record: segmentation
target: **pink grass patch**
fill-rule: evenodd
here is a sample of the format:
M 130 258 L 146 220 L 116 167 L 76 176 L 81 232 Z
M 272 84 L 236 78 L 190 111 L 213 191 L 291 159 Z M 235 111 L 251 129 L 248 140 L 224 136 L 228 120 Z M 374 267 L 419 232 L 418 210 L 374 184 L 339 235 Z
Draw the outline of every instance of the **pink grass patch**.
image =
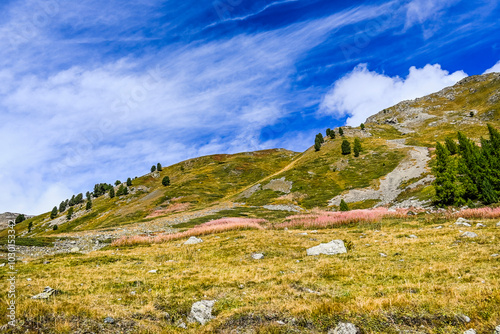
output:
M 471 218 L 484 219 L 495 219 L 500 218 L 500 207 L 495 208 L 483 207 L 485 208 L 465 209 L 454 213 L 448 214 L 449 218 L 456 218 L 460 217 L 464 218 L 468 218 L 473 219 Z
M 342 212 L 317 211 L 310 214 L 304 214 L 287 217 L 286 221 L 276 226 L 279 228 L 293 228 L 297 227 L 308 228 L 324 228 L 336 226 L 346 225 L 354 223 L 372 223 L 377 222 L 386 217 L 399 218 L 406 217 L 408 209 L 389 210 L 383 207 L 372 209 L 355 210 Z
M 161 243 L 173 240 L 194 236 L 213 234 L 232 230 L 251 229 L 264 229 L 261 224 L 268 221 L 264 219 L 236 218 L 222 218 L 201 224 L 183 232 L 171 234 L 161 234 L 153 237 L 143 236 L 124 237 L 117 240 L 112 243 L 113 246 L 119 246 L 143 244 Z

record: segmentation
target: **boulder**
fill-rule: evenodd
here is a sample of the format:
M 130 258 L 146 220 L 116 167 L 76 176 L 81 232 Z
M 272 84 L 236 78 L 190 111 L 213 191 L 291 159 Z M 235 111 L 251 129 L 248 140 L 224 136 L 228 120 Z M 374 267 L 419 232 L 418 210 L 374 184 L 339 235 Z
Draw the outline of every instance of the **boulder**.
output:
M 476 334 L 476 331 L 474 329 L 470 329 L 466 331 L 465 330 L 464 334 Z
M 481 223 L 477 223 L 476 226 L 477 228 L 486 227 L 488 227 L 486 225 Z
M 157 272 L 157 270 L 155 269 L 153 270 L 148 271 L 148 273 L 151 273 L 156 274 Z
M 474 238 L 478 237 L 478 235 L 477 234 L 473 232 L 467 231 L 468 232 L 464 232 L 461 236 L 461 237 Z
M 74 248 L 71 248 L 70 252 L 75 253 L 73 252 L 78 252 L 81 250 L 77 247 L 72 247 Z
M 260 253 L 254 253 L 253 255 L 252 253 L 252 258 L 256 260 L 258 260 L 264 258 L 264 254 Z
M 30 297 L 33 299 L 48 299 L 50 296 L 55 295 L 59 293 L 59 291 L 48 286 L 46 287 L 45 287 L 43 292 L 37 295 Z
M 327 334 L 356 334 L 361 333 L 360 331 L 354 324 L 346 322 L 340 322 L 334 329 L 330 329 Z
M 206 324 L 206 323 L 215 318 L 212 315 L 212 309 L 216 301 L 214 300 L 205 300 L 194 303 L 192 306 L 190 314 L 187 320 L 192 323 L 198 322 L 202 325 Z
M 104 323 L 112 324 L 116 323 L 115 322 L 114 318 L 110 317 L 106 317 L 104 320 Z
M 494 334 L 500 334 L 500 325 L 496 327 L 495 330 Z
M 455 223 L 455 225 L 459 225 L 464 226 L 471 227 L 471 225 L 468 220 L 461 217 L 460 218 L 459 217 Z
M 463 314 L 458 314 L 456 317 L 456 319 L 463 323 L 468 323 L 472 320 L 469 317 Z
M 409 236 L 409 238 L 416 238 L 414 239 L 419 238 L 417 236 L 412 234 L 412 235 Z
M 347 250 L 342 240 L 332 240 L 331 242 L 327 243 L 323 243 L 317 246 L 307 249 L 307 255 L 317 255 L 321 254 L 332 255 L 344 253 L 347 253 Z
M 185 242 L 184 243 L 185 245 L 196 244 L 203 242 L 203 240 L 199 238 L 193 236 L 191 237 Z

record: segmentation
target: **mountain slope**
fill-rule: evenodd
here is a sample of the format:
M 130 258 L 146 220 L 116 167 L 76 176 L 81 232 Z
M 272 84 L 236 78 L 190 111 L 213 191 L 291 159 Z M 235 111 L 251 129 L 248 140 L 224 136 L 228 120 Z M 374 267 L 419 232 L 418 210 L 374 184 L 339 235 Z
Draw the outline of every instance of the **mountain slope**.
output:
M 92 210 L 85 211 L 82 204 L 77 207 L 74 216 L 68 221 L 63 213 L 53 221 L 45 214 L 18 225 L 19 232 L 26 234 L 29 221 L 33 222 L 34 228 L 30 235 L 49 235 L 90 230 L 117 229 L 127 225 L 128 233 L 164 231 L 171 227 L 183 228 L 212 219 L 227 216 L 261 217 L 279 220 L 291 212 L 318 208 L 335 208 L 343 197 L 352 208 L 366 208 L 378 205 L 403 206 L 429 204 L 434 194 L 430 165 L 435 143 L 462 131 L 468 136 L 477 140 L 487 134 L 486 122 L 500 128 L 500 73 L 492 73 L 487 75 L 468 77 L 453 86 L 431 95 L 410 101 L 404 101 L 367 118 L 365 129 L 344 127 L 344 136 L 337 135 L 335 139 L 328 138 L 317 153 L 313 147 L 300 154 L 281 149 L 226 155 L 215 155 L 193 159 L 164 168 L 162 172 L 149 173 L 134 180 L 129 194 L 111 199 L 106 195 L 94 200 Z M 355 137 L 360 139 L 362 147 L 361 156 L 341 155 L 341 144 L 344 138 L 352 143 Z M 161 186 L 161 179 L 168 175 L 172 181 L 169 187 Z M 58 225 L 58 231 L 52 231 L 52 225 Z

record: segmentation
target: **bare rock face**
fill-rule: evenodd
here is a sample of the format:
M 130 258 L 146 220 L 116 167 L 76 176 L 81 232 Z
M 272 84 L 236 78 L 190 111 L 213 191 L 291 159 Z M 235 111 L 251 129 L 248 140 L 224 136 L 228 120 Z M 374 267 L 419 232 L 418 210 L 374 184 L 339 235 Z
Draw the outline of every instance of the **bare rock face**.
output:
M 327 243 L 323 243 L 317 246 L 307 249 L 307 255 L 311 255 L 310 256 L 323 254 L 328 255 L 333 255 L 338 254 L 347 253 L 347 250 L 342 240 L 332 240 L 331 242 Z
M 192 323 L 198 322 L 202 325 L 206 324 L 206 323 L 215 318 L 212 315 L 212 309 L 216 301 L 214 300 L 203 300 L 193 304 L 191 310 L 190 314 L 187 320 Z
M 203 242 L 203 240 L 194 236 L 192 236 L 185 242 L 184 243 L 185 245 L 196 244 Z
M 9 221 L 15 221 L 15 220 L 20 214 L 21 213 L 16 213 L 6 212 L 1 214 L 0 215 L 0 230 L 6 229 L 8 227 Z M 35 216 L 25 215 L 26 219 L 28 219 L 33 217 Z
M 283 178 L 271 180 L 269 183 L 264 186 L 263 185 L 263 189 L 269 189 L 274 191 L 278 191 L 289 194 L 292 188 L 292 182 L 290 181 L 286 181 L 285 177 L 281 177 Z
M 361 333 L 359 330 L 354 324 L 346 322 L 340 322 L 335 328 L 328 331 L 328 334 L 356 334 Z

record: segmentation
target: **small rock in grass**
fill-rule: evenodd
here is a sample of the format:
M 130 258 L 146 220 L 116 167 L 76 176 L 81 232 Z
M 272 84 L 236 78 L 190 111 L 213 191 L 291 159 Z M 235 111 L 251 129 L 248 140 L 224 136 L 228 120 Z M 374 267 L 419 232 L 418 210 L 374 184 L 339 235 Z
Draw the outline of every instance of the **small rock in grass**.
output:
M 262 259 L 264 258 L 264 254 L 260 253 L 254 253 L 253 255 L 252 253 L 252 258 L 256 260 Z
M 456 319 L 464 323 L 468 323 L 472 320 L 469 317 L 463 314 L 458 314 L 456 317 Z
M 155 270 L 151 270 L 147 272 L 150 273 L 156 274 L 157 272 L 156 268 Z
M 444 227 L 442 226 L 439 226 L 435 227 L 435 229 L 441 229 Z
M 499 222 L 495 225 L 498 227 L 500 227 L 500 222 Z
M 465 232 L 460 236 L 470 238 L 475 238 L 479 236 L 477 234 L 473 232 L 468 231 L 466 232 Z
M 474 329 L 470 329 L 466 331 L 465 330 L 464 334 L 476 334 L 476 331 Z
M 3 264 L 0 264 L 0 268 L 1 267 L 5 266 L 5 263 L 1 263 Z
M 347 250 L 342 240 L 332 240 L 331 242 L 327 243 L 321 243 L 320 245 L 307 249 L 307 255 L 317 255 L 321 254 L 332 255 L 344 253 L 347 253 Z
M 477 228 L 484 227 L 488 227 L 486 225 L 481 223 L 477 223 L 476 226 Z
M 107 317 L 104 319 L 104 323 L 113 324 L 115 323 L 115 320 L 111 317 Z
M 54 289 L 48 286 L 46 287 L 45 287 L 43 292 L 39 294 L 32 297 L 32 299 L 47 299 L 51 296 L 60 293 L 60 291 Z
M 298 235 L 308 235 L 308 233 L 306 232 L 301 232 L 303 233 L 298 233 Z
M 383 257 L 387 257 L 387 254 L 383 253 L 380 253 L 380 256 Z
M 30 278 L 25 279 L 28 281 L 32 281 L 32 279 Z
M 185 242 L 184 243 L 185 245 L 196 244 L 203 242 L 203 240 L 199 238 L 193 236 L 191 237 Z
M 75 253 L 73 252 L 78 252 L 81 250 L 77 247 L 73 247 L 75 248 L 71 248 L 70 252 Z
M 187 325 L 181 320 L 179 320 L 176 324 L 177 327 L 180 328 L 187 329 Z
M 495 328 L 495 333 L 493 334 L 500 334 L 500 325 Z
M 276 323 L 280 325 L 285 325 L 285 322 L 284 322 L 280 320 L 276 321 Z
M 204 300 L 194 303 L 192 306 L 190 314 L 188 318 L 188 322 L 198 322 L 203 325 L 215 318 L 212 315 L 212 309 L 216 301 L 214 300 Z
M 344 322 L 340 322 L 335 329 L 330 329 L 327 334 L 356 334 L 360 333 L 359 329 L 353 324 L 352 323 Z
M 497 257 L 500 255 L 498 254 L 492 254 L 491 257 Z
M 460 225 L 470 227 L 471 225 L 468 220 L 460 217 L 460 219 L 459 217 L 455 223 L 455 225 Z
M 409 236 L 409 238 L 419 238 L 417 236 L 412 234 L 412 235 Z

